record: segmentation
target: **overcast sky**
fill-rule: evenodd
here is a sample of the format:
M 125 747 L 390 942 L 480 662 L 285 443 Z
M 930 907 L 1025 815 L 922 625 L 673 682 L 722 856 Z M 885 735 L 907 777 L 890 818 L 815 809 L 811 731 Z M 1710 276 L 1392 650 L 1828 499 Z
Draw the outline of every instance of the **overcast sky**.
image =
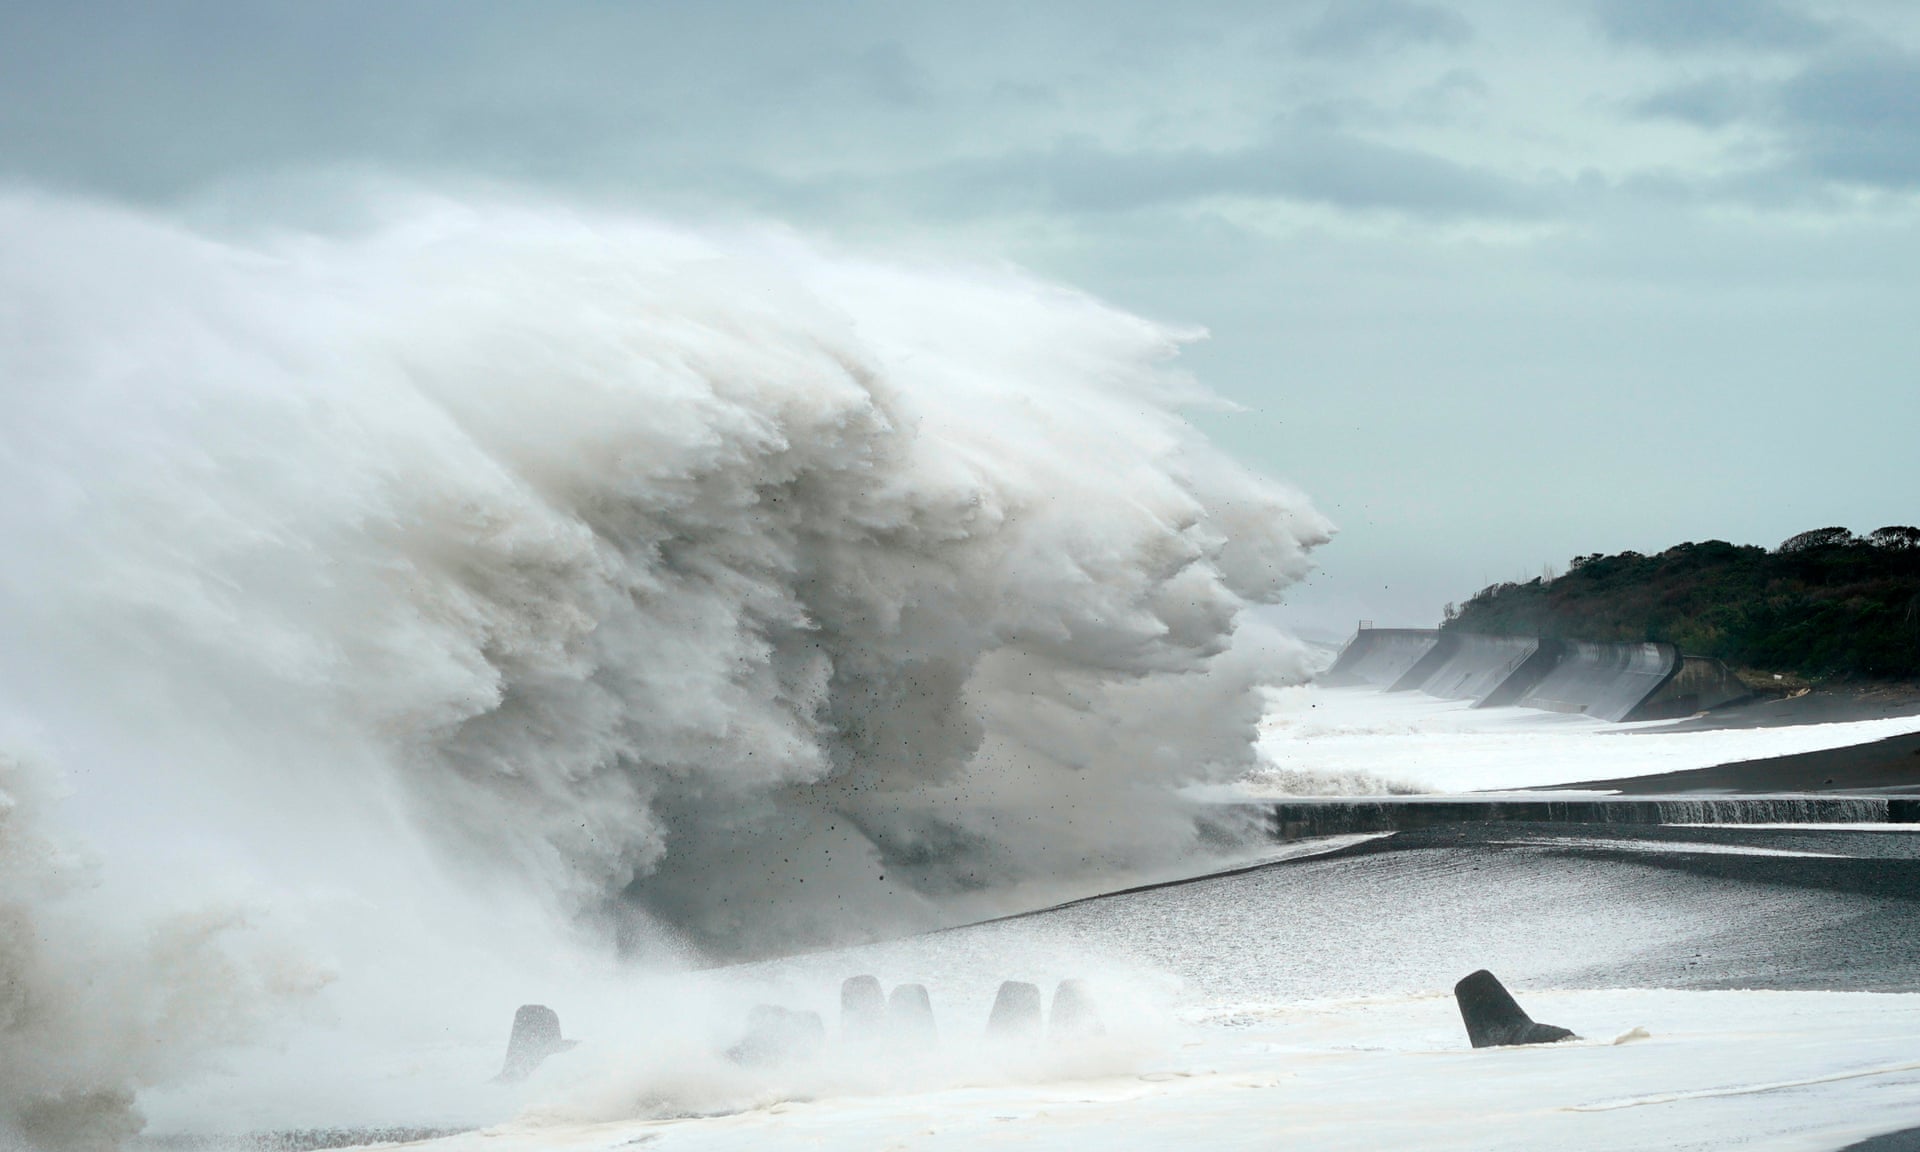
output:
M 1600 0 L 908 3 L 218 2 L 0 2 L 0 181 L 195 210 L 249 196 L 298 200 L 304 173 L 340 168 L 437 182 L 496 181 L 682 217 L 775 219 L 861 248 L 1014 262 L 1154 317 L 1208 328 L 1189 365 L 1244 411 L 1197 418 L 1242 458 L 1304 486 L 1344 529 L 1289 615 L 1307 629 L 1434 621 L 1442 603 L 1585 553 L 1716 538 L 1771 545 L 1805 527 L 1920 522 L 1920 4 L 1910 0 Z

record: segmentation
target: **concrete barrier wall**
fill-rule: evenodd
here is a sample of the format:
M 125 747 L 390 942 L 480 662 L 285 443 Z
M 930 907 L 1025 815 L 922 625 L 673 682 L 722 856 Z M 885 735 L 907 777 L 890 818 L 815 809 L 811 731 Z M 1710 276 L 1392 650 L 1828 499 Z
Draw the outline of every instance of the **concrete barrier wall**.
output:
M 1365 629 L 1359 630 L 1319 681 L 1330 686 L 1373 686 L 1389 691 L 1419 691 L 1442 698 L 1473 700 L 1476 707 L 1517 706 L 1583 714 L 1607 721 L 1664 719 L 1685 716 L 1747 698 L 1751 693 L 1720 660 L 1682 655 L 1667 643 L 1617 644 L 1417 629 Z
M 1547 671 L 1554 659 L 1551 646 L 1543 650 L 1543 642 L 1537 638 L 1448 633 L 1452 641 L 1437 664 L 1426 670 L 1416 665 L 1414 671 L 1395 685 L 1396 691 L 1416 687 L 1427 694 L 1450 699 L 1471 699 L 1483 705 L 1509 703 Z M 1527 683 L 1502 690 L 1517 675 L 1527 679 Z M 1407 681 L 1416 673 L 1425 673 L 1416 685 Z
M 1753 694 L 1721 660 L 1707 657 L 1685 656 L 1673 675 L 1651 694 L 1626 718 L 1634 720 L 1650 720 L 1683 717 L 1745 699 Z
M 1527 799 L 1471 800 L 1413 797 L 1389 799 L 1303 798 L 1257 806 L 1272 838 L 1281 841 L 1355 833 L 1411 830 L 1463 823 L 1511 822 L 1544 824 L 1807 823 L 1920 823 L 1920 800 L 1797 794 L 1763 797 L 1691 798 L 1676 797 L 1563 800 Z
M 1673 676 L 1683 660 L 1673 645 L 1661 643 L 1626 644 L 1565 641 L 1558 661 L 1537 684 L 1518 696 L 1515 703 L 1523 707 L 1582 714 L 1609 721 L 1625 720 Z
M 1331 667 L 1318 678 L 1321 683 L 1331 686 L 1367 686 L 1387 688 L 1398 680 L 1434 648 L 1440 636 L 1435 629 L 1367 629 L 1358 630 Z
M 1395 692 L 1419 690 L 1434 674 L 1454 656 L 1459 646 L 1459 633 L 1440 632 L 1435 644 L 1398 679 L 1387 687 L 1387 691 Z

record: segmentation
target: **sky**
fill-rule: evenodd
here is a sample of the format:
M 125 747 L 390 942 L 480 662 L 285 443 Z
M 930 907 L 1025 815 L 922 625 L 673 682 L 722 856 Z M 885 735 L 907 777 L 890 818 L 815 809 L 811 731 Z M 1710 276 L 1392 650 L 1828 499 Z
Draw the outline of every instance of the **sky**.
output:
M 1466 0 L 1267 0 L 1263 2 L 675 3 L 445 1 L 0 3 L 0 184 L 198 214 L 323 212 L 327 182 L 343 176 L 522 191 L 698 222 L 773 222 L 860 252 L 1017 265 L 1207 336 L 1186 351 L 1186 365 L 1233 406 L 1193 417 L 1239 458 L 1306 489 L 1343 530 L 1282 616 L 1305 634 L 1339 635 L 1356 619 L 1419 626 L 1484 585 L 1564 569 L 1570 556 L 1717 538 L 1770 546 L 1807 527 L 1920 523 L 1920 7 L 1910 0 Z

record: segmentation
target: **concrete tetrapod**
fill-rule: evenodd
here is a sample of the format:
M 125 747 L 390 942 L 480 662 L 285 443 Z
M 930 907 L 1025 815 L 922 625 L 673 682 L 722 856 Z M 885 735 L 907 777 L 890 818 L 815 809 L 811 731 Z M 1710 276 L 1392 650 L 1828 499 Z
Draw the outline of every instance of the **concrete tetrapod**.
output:
M 840 1000 L 840 1024 L 842 1041 L 851 1042 L 867 1042 L 879 1039 L 885 1029 L 886 1015 L 886 1001 L 879 980 L 869 974 L 849 978 L 843 982 Z
M 928 990 L 923 984 L 898 985 L 892 992 L 888 1003 L 890 1031 L 894 1040 L 908 1048 L 931 1049 L 937 1041 L 937 1032 Z
M 1041 994 L 1037 986 L 1030 983 L 1009 980 L 1002 983 L 998 990 L 990 1015 L 988 1026 L 988 1036 L 1003 1039 L 1028 1039 L 1037 1037 L 1042 1031 L 1043 1023 Z
M 1454 993 L 1473 1048 L 1546 1043 L 1574 1037 L 1572 1030 L 1533 1021 L 1492 973 L 1483 969 L 1470 974 L 1455 985 Z
M 549 1056 L 571 1049 L 578 1041 L 563 1039 L 558 1015 L 548 1006 L 533 1004 L 520 1006 L 515 1014 L 503 1069 L 496 1079 L 502 1082 L 515 1082 L 528 1078 Z
M 1106 1030 L 1083 980 L 1067 979 L 1059 983 L 1054 994 L 1049 1021 L 1049 1035 L 1055 1040 L 1079 1038 L 1103 1034 Z

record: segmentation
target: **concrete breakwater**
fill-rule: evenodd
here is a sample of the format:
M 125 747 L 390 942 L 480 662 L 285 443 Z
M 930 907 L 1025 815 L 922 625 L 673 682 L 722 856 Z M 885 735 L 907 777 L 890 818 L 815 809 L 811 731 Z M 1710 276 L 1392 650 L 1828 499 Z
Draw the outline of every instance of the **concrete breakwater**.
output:
M 1747 698 L 1751 694 L 1720 660 L 1685 655 L 1669 643 L 1606 643 L 1489 635 L 1428 629 L 1378 629 L 1362 627 L 1319 681 L 1330 686 L 1365 686 L 1387 691 L 1418 691 L 1443 698 L 1473 700 L 1476 707 L 1517 706 L 1583 714 L 1610 721 L 1667 719 L 1690 715 Z
M 1340 798 L 1302 798 L 1257 805 L 1273 840 L 1284 841 L 1355 833 L 1405 831 L 1451 824 L 1507 822 L 1592 825 L 1890 823 L 1920 824 L 1920 799 L 1815 795 L 1783 795 L 1752 797 L 1592 797 L 1557 799 L 1534 796 L 1475 798 L 1448 797 Z

